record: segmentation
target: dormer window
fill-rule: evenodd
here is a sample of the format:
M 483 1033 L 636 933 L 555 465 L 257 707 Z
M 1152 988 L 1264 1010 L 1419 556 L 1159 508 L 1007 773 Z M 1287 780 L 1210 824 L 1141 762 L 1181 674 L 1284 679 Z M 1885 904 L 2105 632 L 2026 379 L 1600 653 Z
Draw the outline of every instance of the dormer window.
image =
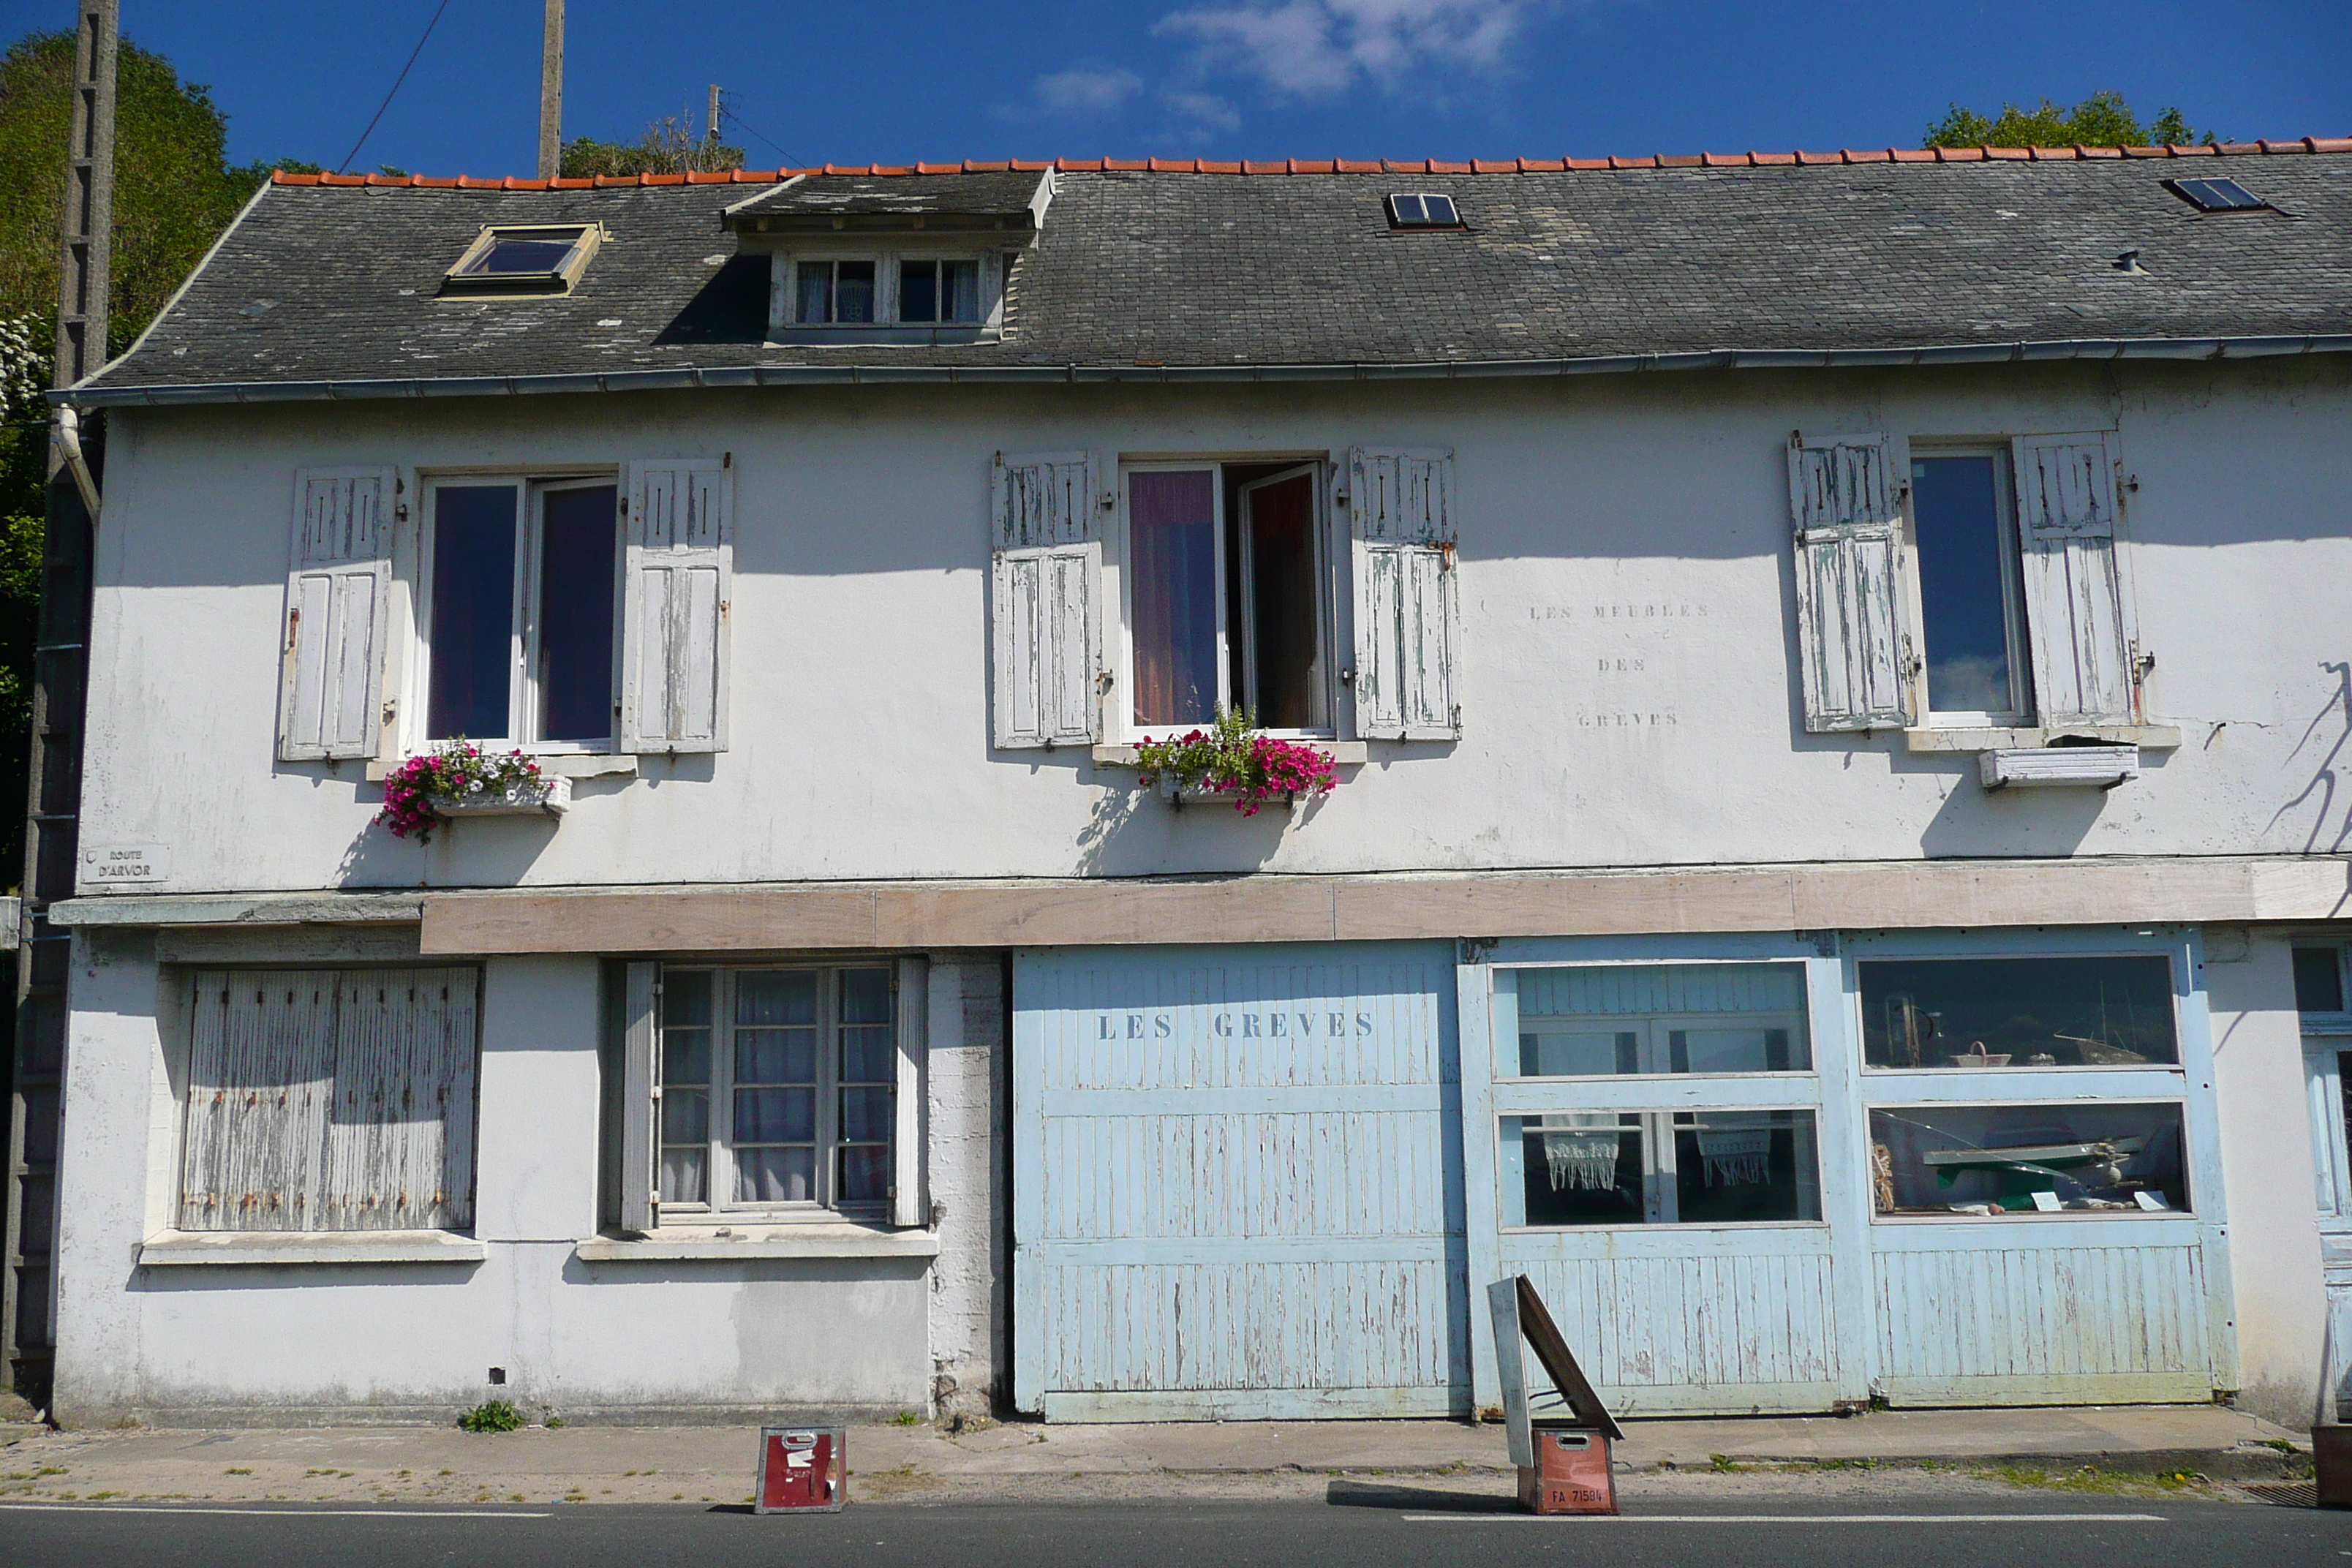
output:
M 599 247 L 604 233 L 598 224 L 536 226 L 487 226 L 444 278 L 443 294 L 529 295 L 567 293 L 576 284 Z
M 867 324 L 877 321 L 877 265 L 872 259 L 859 260 L 802 260 L 797 265 L 796 323 L 806 325 Z
M 981 319 L 979 263 L 975 260 L 904 260 L 899 264 L 898 320 L 906 323 L 974 324 Z

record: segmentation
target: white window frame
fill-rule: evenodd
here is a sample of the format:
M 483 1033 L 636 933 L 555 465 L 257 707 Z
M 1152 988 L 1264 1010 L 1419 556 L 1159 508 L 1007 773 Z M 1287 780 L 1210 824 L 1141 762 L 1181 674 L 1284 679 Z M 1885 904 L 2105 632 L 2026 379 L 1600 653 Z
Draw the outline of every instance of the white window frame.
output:
M 895 272 L 883 253 L 857 251 L 826 251 L 793 256 L 788 268 L 785 325 L 798 329 L 838 328 L 851 331 L 890 323 L 895 314 Z M 804 321 L 799 319 L 799 278 L 803 268 L 819 266 L 835 270 L 843 263 L 870 263 L 874 268 L 874 315 L 870 321 L 843 321 L 834 318 L 822 321 Z M 830 271 L 829 309 L 838 312 L 838 270 Z
M 619 503 L 624 480 L 615 469 L 438 471 L 422 476 L 423 506 L 418 535 L 415 653 L 409 689 L 414 691 L 412 752 L 436 742 L 431 734 L 431 674 L 438 492 L 443 488 L 476 488 L 511 483 L 517 489 L 515 580 L 510 588 L 510 638 L 508 734 L 466 737 L 467 741 L 540 755 L 607 755 L 618 751 L 618 715 L 609 734 L 601 740 L 550 741 L 538 737 L 541 718 L 540 596 L 545 496 L 551 491 L 610 486 L 617 497 L 614 520 L 614 573 L 612 689 L 617 704 L 623 673 L 625 548 Z
M 984 326 L 989 320 L 988 275 L 985 258 L 977 254 L 920 253 L 889 253 L 887 257 L 889 318 L 891 324 L 959 331 Z M 954 262 L 969 262 L 975 270 L 975 315 L 969 321 L 942 319 L 925 321 L 906 321 L 903 317 L 903 269 L 910 263 L 940 265 Z
M 1970 730 L 2031 727 L 2038 709 L 2029 648 L 2012 448 L 2008 439 L 1946 440 L 1913 437 L 1902 452 L 1901 510 L 1906 563 L 1901 574 L 1909 625 L 1916 629 L 1916 666 L 1909 674 L 1914 698 L 1913 711 L 1923 716 L 1923 728 Z M 1910 464 L 1929 458 L 1991 458 L 1995 489 L 1995 527 L 2000 563 L 2005 631 L 2011 702 L 2006 710 L 1951 710 L 1932 709 L 1927 670 L 1933 653 L 1927 632 L 1916 493 Z
M 1324 717 L 1319 724 L 1295 728 L 1260 727 L 1256 732 L 1299 741 L 1335 741 L 1339 700 L 1334 679 L 1338 593 L 1328 456 L 1246 455 L 1121 460 L 1118 466 L 1117 516 L 1105 572 L 1117 579 L 1114 598 L 1120 610 L 1111 694 L 1114 713 L 1105 727 L 1108 734 L 1130 742 L 1171 726 L 1140 722 L 1134 717 L 1135 626 L 1130 475 L 1144 472 L 1208 472 L 1213 476 L 1216 634 L 1217 706 L 1233 707 L 1233 647 L 1237 616 L 1245 668 L 1254 672 L 1255 651 L 1249 604 L 1255 588 L 1251 574 L 1243 574 L 1243 605 L 1231 604 L 1225 469 L 1234 466 L 1282 468 L 1244 486 L 1245 489 L 1306 474 L 1314 487 L 1314 513 L 1317 665 L 1319 671 L 1311 696 Z
M 903 1047 L 906 998 L 899 966 L 884 958 L 869 962 L 661 965 L 660 984 L 665 989 L 673 976 L 702 973 L 712 976 L 708 1127 L 705 1157 L 706 1202 L 659 1201 L 664 1223 L 749 1215 L 805 1219 L 842 1218 L 880 1223 L 892 1219 L 898 1186 L 907 1178 L 900 1141 L 908 1135 L 902 1100 L 908 1089 L 903 1074 L 894 1075 L 892 1131 L 889 1142 L 892 1189 L 883 1199 L 844 1204 L 837 1200 L 836 1155 L 845 1142 L 839 1137 L 840 977 L 847 971 L 866 970 L 887 973 L 891 994 L 890 1030 L 895 1065 Z M 736 978 L 743 973 L 813 973 L 818 976 L 814 1199 L 798 1202 L 739 1202 L 732 1197 L 735 1177 L 732 1119 L 734 1081 L 733 1018 Z M 657 999 L 655 1048 L 658 1056 L 666 1050 L 667 1026 L 661 1024 Z M 656 1172 L 665 1142 L 658 1119 L 653 1130 Z
M 989 254 L 971 249 L 826 249 L 775 253 L 781 296 L 770 311 L 774 327 L 788 331 L 855 332 L 878 327 L 902 327 L 923 331 L 976 332 L 991 327 L 994 320 L 998 289 Z M 977 315 L 969 321 L 905 321 L 900 318 L 901 268 L 909 261 L 972 263 L 977 272 Z M 875 314 L 872 321 L 804 321 L 798 318 L 800 271 L 804 267 L 835 268 L 844 262 L 871 262 L 875 268 Z

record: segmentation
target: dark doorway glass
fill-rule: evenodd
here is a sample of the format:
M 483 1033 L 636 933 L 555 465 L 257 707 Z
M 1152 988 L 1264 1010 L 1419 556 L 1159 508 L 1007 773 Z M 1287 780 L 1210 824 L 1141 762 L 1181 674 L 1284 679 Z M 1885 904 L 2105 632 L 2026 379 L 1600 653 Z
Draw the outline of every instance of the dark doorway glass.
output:
M 604 485 L 549 490 L 543 493 L 540 611 L 541 740 L 575 742 L 607 740 L 614 732 L 613 678 L 617 537 L 616 487 Z
M 512 485 L 441 486 L 435 490 L 428 731 L 430 738 L 505 739 L 509 726 L 518 488 Z
M 1315 699 L 1319 646 L 1317 590 L 1314 487 L 1310 475 L 1298 475 L 1245 489 L 1251 623 L 1251 684 L 1244 701 L 1263 727 L 1301 730 L 1321 721 Z
M 1218 702 L 1215 509 L 1217 476 L 1214 469 L 1135 472 L 1129 476 L 1130 595 L 1134 651 L 1134 721 L 1142 725 L 1207 724 Z

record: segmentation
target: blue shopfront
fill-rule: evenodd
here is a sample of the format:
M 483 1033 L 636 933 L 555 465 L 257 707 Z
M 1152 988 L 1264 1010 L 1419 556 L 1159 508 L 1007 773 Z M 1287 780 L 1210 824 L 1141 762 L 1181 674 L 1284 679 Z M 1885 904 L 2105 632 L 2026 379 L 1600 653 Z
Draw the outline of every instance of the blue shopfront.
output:
M 1516 939 L 1488 942 L 1031 950 L 1015 955 L 1013 1058 L 1014 1403 L 1058 1420 L 1465 1414 L 1497 1399 L 1494 1347 L 1469 1307 L 1487 1279 L 1530 1275 L 1602 1393 L 1626 1414 L 1818 1411 L 1878 1397 L 1898 1405 L 2201 1400 L 2236 1383 L 2208 1029 L 2190 929 Z

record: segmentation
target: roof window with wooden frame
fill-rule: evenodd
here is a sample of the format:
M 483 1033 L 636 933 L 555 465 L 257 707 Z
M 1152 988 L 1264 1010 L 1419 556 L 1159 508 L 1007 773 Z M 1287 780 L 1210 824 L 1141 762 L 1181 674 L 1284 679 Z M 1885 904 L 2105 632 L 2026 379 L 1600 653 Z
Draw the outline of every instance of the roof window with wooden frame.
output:
M 1986 747 L 2041 745 L 2053 739 L 2168 745 L 2175 732 L 2147 723 L 2142 686 L 2152 661 L 2139 645 L 2121 524 L 2116 437 L 2096 431 L 1975 442 L 1874 435 L 1793 437 L 1788 450 L 1805 729 L 1815 733 L 1905 728 L 1929 749 L 1951 750 L 1937 735 Z
M 1447 740 L 1461 732 L 1455 686 L 1460 637 L 1451 452 L 1362 447 L 1342 467 L 1319 455 L 1125 461 L 1087 452 L 997 455 L 993 472 L 991 584 L 992 732 L 1000 749 L 1139 742 L 1207 725 L 1220 708 L 1251 712 L 1266 731 L 1317 740 Z
M 646 459 L 604 471 L 473 471 L 411 476 L 385 468 L 307 470 L 299 475 L 281 659 L 279 757 L 286 762 L 411 755 L 439 741 L 461 739 L 547 753 L 671 753 L 725 750 L 729 698 L 729 601 L 731 590 L 731 458 Z M 394 594 L 396 558 L 404 593 Z
M 567 294 L 577 283 L 605 237 L 601 224 L 522 226 L 486 226 L 444 277 L 442 294 L 488 297 Z

